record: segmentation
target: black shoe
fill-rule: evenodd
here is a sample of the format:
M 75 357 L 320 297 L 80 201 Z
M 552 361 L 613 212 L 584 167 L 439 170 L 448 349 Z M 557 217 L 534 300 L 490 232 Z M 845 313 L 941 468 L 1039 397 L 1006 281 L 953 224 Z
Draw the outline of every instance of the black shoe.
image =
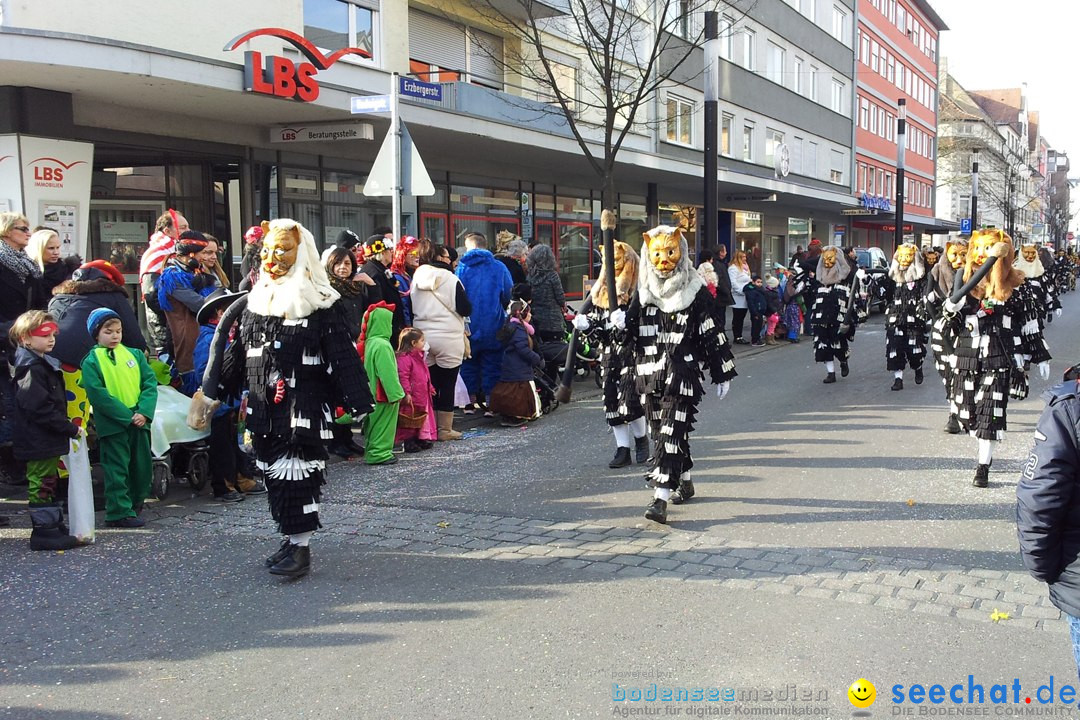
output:
M 680 480 L 678 488 L 672 494 L 670 498 L 670 503 L 676 505 L 681 504 L 689 500 L 696 494 L 694 486 L 691 480 Z
M 290 545 L 287 549 L 285 557 L 268 570 L 271 574 L 293 578 L 299 578 L 308 573 L 310 569 L 310 550 L 308 546 Z
M 990 466 L 989 464 L 978 464 L 976 472 L 972 482 L 973 487 L 984 488 L 988 487 L 988 477 Z
M 739 337 L 734 339 L 733 343 L 736 344 L 743 345 L 748 344 L 748 341 L 742 338 L 743 337 Z
M 835 372 L 828 372 L 822 383 L 826 384 L 836 383 L 837 381 Z
M 667 524 L 667 502 L 657 498 L 648 506 L 644 514 L 646 519 L 663 524 Z
M 921 367 L 916 369 L 914 375 L 915 385 L 921 385 L 924 379 L 924 375 Z
M 342 445 L 359 457 L 364 454 L 364 447 L 357 443 L 354 439 L 351 438 Z
M 959 434 L 961 430 L 956 414 L 950 414 L 944 428 L 944 432 L 951 434 Z
M 423 448 L 420 446 L 419 442 L 415 439 L 409 439 L 404 442 L 404 452 L 411 454 L 420 452 Z
M 850 371 L 848 363 L 844 361 L 840 362 L 841 377 L 847 377 Z
M 327 448 L 330 453 L 338 456 L 345 460 L 351 460 L 354 456 L 354 452 L 347 444 L 334 441 L 329 444 Z
M 613 459 L 609 463 L 609 468 L 616 469 L 626 467 L 632 464 L 630 449 L 627 447 L 618 447 Z
M 903 382 L 902 378 L 894 378 L 894 381 L 891 387 L 891 391 L 898 391 L 903 389 Z
M 278 550 L 272 555 L 265 559 L 265 565 L 267 568 L 271 568 L 284 559 L 288 555 L 290 546 L 290 539 L 286 536 L 282 541 Z
M 145 521 L 136 516 L 130 516 L 119 520 L 106 520 L 106 527 L 132 529 L 145 527 Z
M 421 450 L 428 450 L 434 448 L 434 443 L 429 440 L 421 440 L 423 439 L 417 441 L 419 446 Z
M 647 436 L 643 436 L 639 438 L 635 438 L 635 462 L 639 464 L 643 464 L 649 461 L 649 441 Z
M 229 491 L 221 495 L 215 495 L 215 501 L 222 503 L 234 503 L 243 501 L 246 497 L 242 494 L 235 491 Z
M 752 347 L 760 347 L 765 346 L 765 341 L 756 340 L 750 343 Z
M 63 524 L 63 515 L 61 509 L 54 505 L 29 507 L 29 513 L 33 528 L 30 538 L 30 549 L 36 551 L 58 551 L 71 549 L 78 545 L 78 540 L 69 534 Z
M 373 463 L 371 464 L 379 466 L 386 465 L 390 465 L 398 463 L 399 459 L 397 455 L 393 455 L 389 458 L 381 462 L 377 463 Z

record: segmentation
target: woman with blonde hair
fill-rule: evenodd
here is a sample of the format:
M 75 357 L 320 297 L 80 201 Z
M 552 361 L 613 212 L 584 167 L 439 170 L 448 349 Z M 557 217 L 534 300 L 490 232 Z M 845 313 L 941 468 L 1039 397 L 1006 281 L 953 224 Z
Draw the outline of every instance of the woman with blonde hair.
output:
M 732 324 L 733 340 L 735 344 L 747 344 L 747 340 L 742 337 L 744 323 L 748 310 L 747 300 L 743 289 L 753 281 L 746 254 L 743 250 L 737 250 L 728 268 L 728 272 L 734 303 L 732 307 Z
M 61 245 L 59 236 L 54 230 L 47 228 L 38 228 L 30 237 L 25 250 L 26 253 L 42 272 L 41 290 L 46 301 L 51 296 L 53 288 L 69 279 L 82 262 L 78 256 L 70 256 L 61 260 Z

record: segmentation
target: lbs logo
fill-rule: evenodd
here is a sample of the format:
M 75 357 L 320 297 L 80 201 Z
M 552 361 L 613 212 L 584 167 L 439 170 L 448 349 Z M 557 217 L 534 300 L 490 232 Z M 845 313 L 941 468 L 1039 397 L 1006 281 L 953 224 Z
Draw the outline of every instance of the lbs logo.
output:
M 357 55 L 370 59 L 372 54 L 362 48 L 342 48 L 326 56 L 307 39 L 291 31 L 279 28 L 261 28 L 242 34 L 226 44 L 224 51 L 231 51 L 254 38 L 262 36 L 276 37 L 292 44 L 307 58 L 308 62 L 295 63 L 287 58 L 279 56 L 263 57 L 262 53 L 254 51 L 245 52 L 244 79 L 245 91 L 305 102 L 313 102 L 319 97 L 320 88 L 315 76 L 319 71 L 328 69 L 345 55 Z
M 56 158 L 48 157 L 41 157 L 27 163 L 27 168 L 32 169 L 32 178 L 36 187 L 44 187 L 63 188 L 65 174 L 77 165 L 87 164 L 83 161 L 78 161 L 68 164 Z

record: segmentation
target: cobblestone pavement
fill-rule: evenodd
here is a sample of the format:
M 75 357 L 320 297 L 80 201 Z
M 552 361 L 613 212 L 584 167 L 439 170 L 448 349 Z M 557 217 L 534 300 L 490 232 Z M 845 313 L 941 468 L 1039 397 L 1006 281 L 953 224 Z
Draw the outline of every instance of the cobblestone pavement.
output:
M 1059 611 L 1050 604 L 1043 585 L 1026 574 L 831 549 L 773 546 L 728 539 L 708 533 L 616 527 L 586 522 L 568 522 L 390 506 L 323 503 L 321 511 L 326 527 L 315 539 L 315 546 L 325 542 L 350 543 L 398 551 L 547 566 L 614 577 L 712 583 L 751 592 L 802 596 L 978 622 L 1002 622 L 1012 626 L 1056 632 L 1068 631 Z M 164 507 L 150 526 L 277 537 L 265 505 L 257 500 L 227 506 L 197 501 Z

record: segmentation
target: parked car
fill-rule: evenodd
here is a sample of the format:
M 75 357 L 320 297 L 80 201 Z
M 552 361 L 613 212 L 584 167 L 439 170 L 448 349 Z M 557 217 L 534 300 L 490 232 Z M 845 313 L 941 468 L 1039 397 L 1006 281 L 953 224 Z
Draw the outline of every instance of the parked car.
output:
M 859 266 L 866 271 L 869 294 L 869 312 L 873 313 L 876 309 L 884 312 L 888 300 L 887 295 L 888 285 L 887 280 L 890 262 L 884 251 L 878 247 L 856 247 L 855 249 Z

